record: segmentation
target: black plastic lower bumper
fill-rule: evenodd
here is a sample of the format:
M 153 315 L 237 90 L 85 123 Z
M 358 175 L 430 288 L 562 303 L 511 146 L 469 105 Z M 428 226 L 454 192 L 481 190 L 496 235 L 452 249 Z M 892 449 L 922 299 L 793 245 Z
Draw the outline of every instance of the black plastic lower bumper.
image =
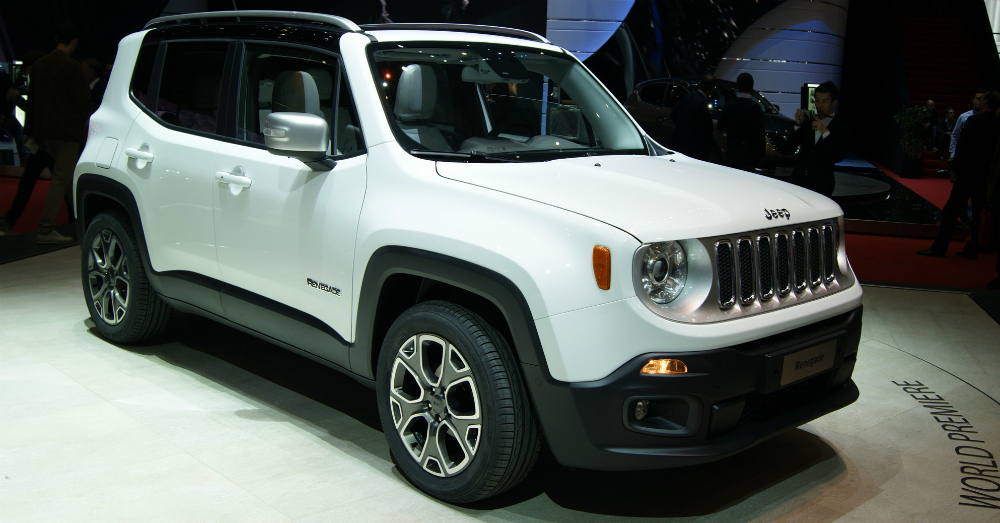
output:
M 601 381 L 568 384 L 550 379 L 539 366 L 523 365 L 530 390 L 551 451 L 563 466 L 602 470 L 636 470 L 685 466 L 721 459 L 856 401 L 860 393 L 851 379 L 861 334 L 862 307 L 852 311 L 788 332 L 736 346 L 703 352 L 646 354 L 632 360 Z M 817 346 L 831 347 L 832 368 L 781 386 L 783 357 Z M 646 376 L 638 373 L 649 359 L 659 357 L 680 358 L 688 367 L 686 375 Z M 640 420 L 635 415 L 637 401 L 648 400 L 648 414 Z

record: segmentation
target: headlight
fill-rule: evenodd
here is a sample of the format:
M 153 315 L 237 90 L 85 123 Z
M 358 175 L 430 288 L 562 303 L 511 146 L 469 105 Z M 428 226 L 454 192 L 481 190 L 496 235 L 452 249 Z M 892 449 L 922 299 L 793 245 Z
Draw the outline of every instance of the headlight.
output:
M 680 243 L 672 241 L 651 244 L 644 255 L 642 265 L 642 285 L 649 298 L 654 302 L 661 305 L 669 303 L 678 297 L 684 289 L 688 272 L 686 255 Z

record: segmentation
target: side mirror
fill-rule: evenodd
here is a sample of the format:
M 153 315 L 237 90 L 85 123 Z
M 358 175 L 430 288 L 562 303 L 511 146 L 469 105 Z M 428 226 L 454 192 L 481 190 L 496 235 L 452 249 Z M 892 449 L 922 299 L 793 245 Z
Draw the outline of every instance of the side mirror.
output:
M 265 120 L 264 134 L 266 149 L 272 154 L 295 158 L 303 162 L 310 168 L 317 171 L 329 171 L 337 164 L 327 154 L 331 138 L 330 126 L 324 118 L 309 113 L 277 112 L 268 114 Z

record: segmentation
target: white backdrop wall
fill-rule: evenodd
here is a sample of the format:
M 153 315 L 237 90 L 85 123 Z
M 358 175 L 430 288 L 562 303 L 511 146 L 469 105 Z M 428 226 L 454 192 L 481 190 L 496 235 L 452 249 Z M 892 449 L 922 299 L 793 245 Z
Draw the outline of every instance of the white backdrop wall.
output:
M 634 0 L 548 0 L 547 9 L 546 37 L 555 44 L 572 52 L 579 60 L 583 61 L 599 49 L 613 34 L 625 19 L 634 3 Z
M 995 42 L 999 53 L 1000 53 L 1000 0 L 984 0 L 985 2 Z
M 782 113 L 792 118 L 800 102 L 800 90 L 803 84 L 831 80 L 840 86 L 843 52 L 846 30 L 848 0 L 788 0 L 764 15 L 741 34 L 725 54 L 715 73 L 717 77 L 734 81 L 741 72 L 749 72 L 754 76 L 756 89 L 774 103 L 778 104 Z M 997 4 L 999 0 L 986 0 Z

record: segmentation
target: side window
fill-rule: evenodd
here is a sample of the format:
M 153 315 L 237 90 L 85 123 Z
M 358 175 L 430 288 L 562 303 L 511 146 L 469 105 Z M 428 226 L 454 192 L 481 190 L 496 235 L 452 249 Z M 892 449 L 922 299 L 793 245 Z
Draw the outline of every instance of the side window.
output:
M 242 66 L 239 111 L 236 134 L 237 139 L 251 143 L 264 144 L 263 131 L 267 115 L 273 112 L 302 112 L 314 114 L 327 120 L 333 138 L 329 152 L 334 155 L 350 154 L 365 148 L 357 115 L 346 81 L 342 78 L 339 59 L 334 55 L 303 48 L 273 44 L 247 43 Z M 303 82 L 309 87 L 303 91 Z
M 136 61 L 131 82 L 130 89 L 132 96 L 141 104 L 152 112 L 155 105 L 152 100 L 155 95 L 155 87 L 151 88 L 152 75 L 158 48 L 158 44 L 147 44 L 142 47 Z
M 346 74 L 342 74 L 338 91 L 338 102 L 336 108 L 336 129 L 334 133 L 336 144 L 335 155 L 349 155 L 365 149 L 365 144 L 361 130 L 361 126 L 347 80 Z
M 219 134 L 219 98 L 226 53 L 229 44 L 225 42 L 176 42 L 168 44 L 160 78 L 156 111 L 156 116 L 164 122 L 184 128 L 207 133 Z
M 660 82 L 644 86 L 639 93 L 641 100 L 646 103 L 656 106 L 660 106 L 663 100 L 667 90 L 668 84 Z
M 679 101 L 687 92 L 683 87 L 675 84 L 671 84 L 664 100 L 663 107 L 673 109 Z

